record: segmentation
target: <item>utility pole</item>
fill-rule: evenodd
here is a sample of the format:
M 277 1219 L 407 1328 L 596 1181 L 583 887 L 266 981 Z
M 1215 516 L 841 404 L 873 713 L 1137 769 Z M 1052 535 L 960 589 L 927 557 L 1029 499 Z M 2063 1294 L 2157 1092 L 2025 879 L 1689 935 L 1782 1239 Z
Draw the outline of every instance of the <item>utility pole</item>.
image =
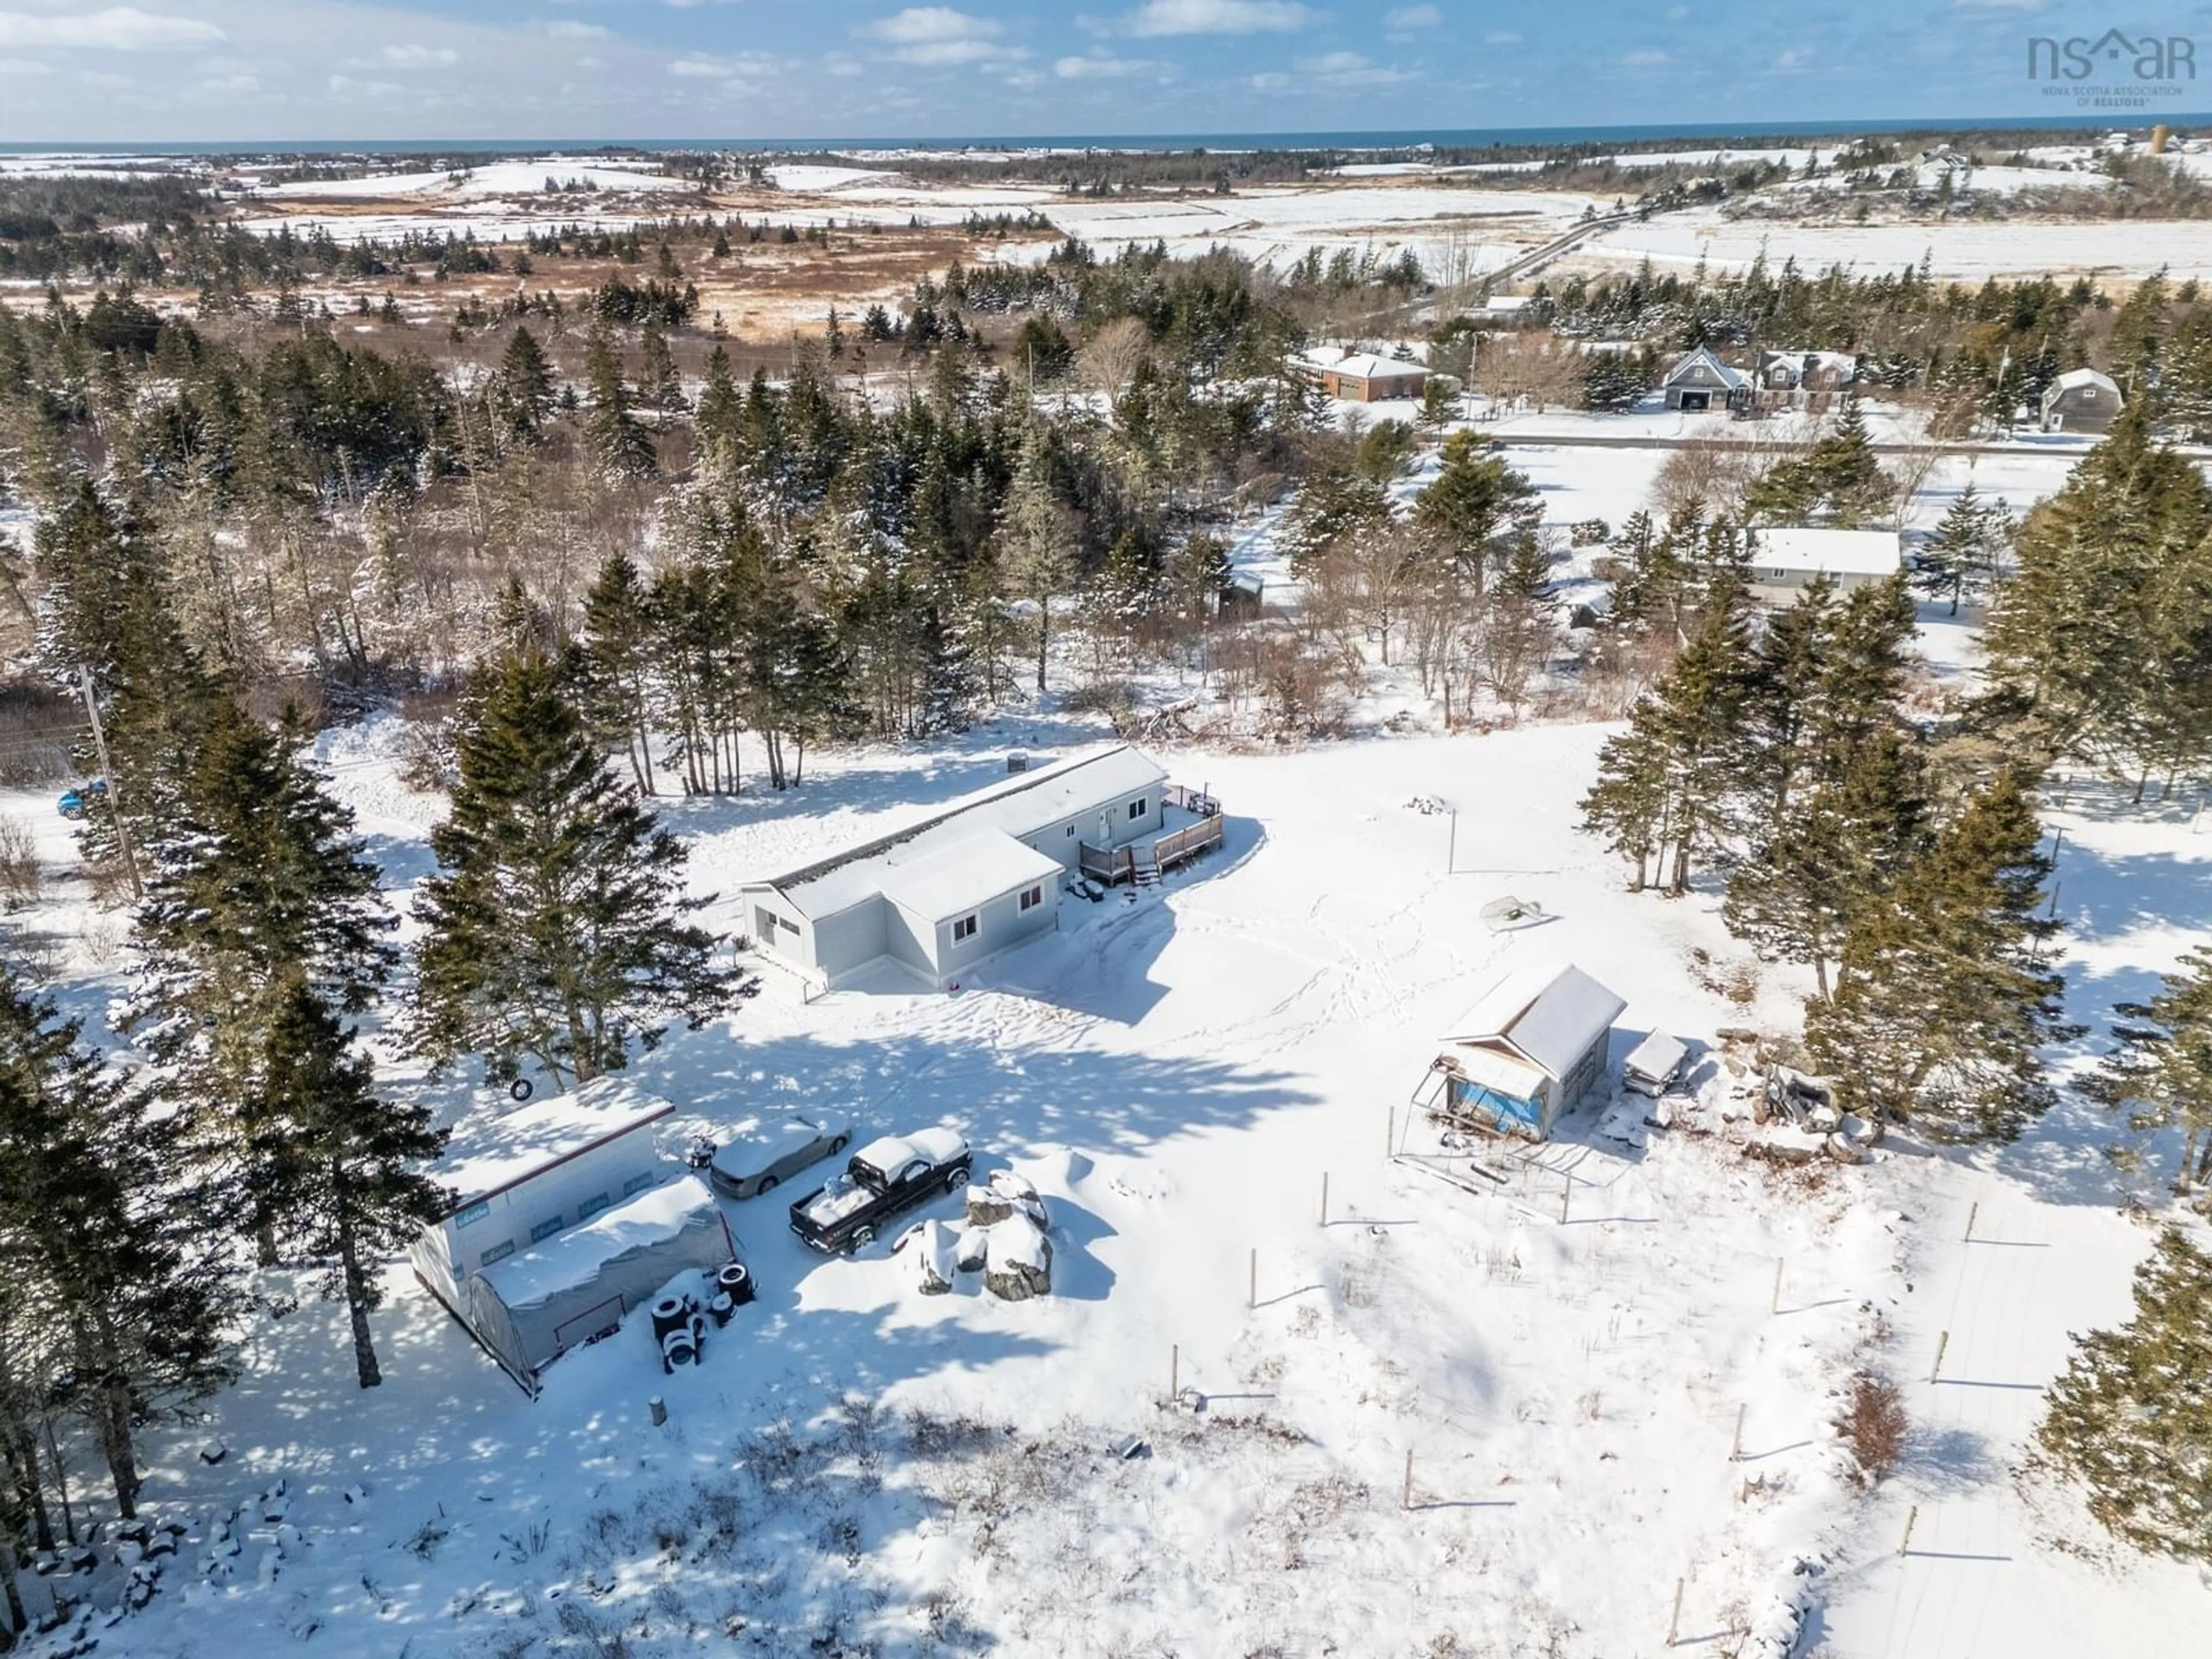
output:
M 106 799 L 114 819 L 119 849 L 123 856 L 134 898 L 143 898 L 143 890 L 127 824 L 120 811 L 117 781 L 113 775 L 89 668 L 80 664 L 78 670 L 80 689 L 90 722 L 106 792 Z

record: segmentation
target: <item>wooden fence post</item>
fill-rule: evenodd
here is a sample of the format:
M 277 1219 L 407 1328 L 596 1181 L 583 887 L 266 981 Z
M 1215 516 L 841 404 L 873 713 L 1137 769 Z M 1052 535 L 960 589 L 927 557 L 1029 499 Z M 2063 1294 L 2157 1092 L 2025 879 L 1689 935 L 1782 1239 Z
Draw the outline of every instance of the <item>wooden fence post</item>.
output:
M 1179 1400 L 1179 1345 L 1171 1345 L 1170 1383 L 1170 1403 L 1171 1407 Z
M 1395 1156 L 1395 1101 L 1388 1104 L 1388 1116 L 1386 1130 L 1386 1161 Z
M 664 1397 L 658 1395 L 650 1396 L 647 1402 L 650 1419 L 654 1427 L 665 1426 L 668 1414 Z
M 1328 1224 L 1328 1193 L 1329 1179 L 1328 1172 L 1324 1171 L 1322 1177 L 1320 1223 L 1325 1228 Z
M 1778 1258 L 1773 1285 L 1770 1310 L 1771 1315 L 1778 1315 L 1780 1294 L 1783 1282 L 1786 1258 Z
M 1678 1577 L 1666 1644 L 1670 1649 L 1676 1645 L 1680 1616 L 1685 1588 L 1685 1581 Z
M 1412 1507 L 1413 1452 L 1409 1446 L 1406 1454 L 1403 1482 L 1401 1489 L 1401 1510 L 1410 1510 Z
M 1898 1553 L 1899 1556 L 1909 1554 L 1911 1540 L 1917 1519 L 1917 1508 L 1915 1504 L 1910 1509 Z
M 1572 1177 L 1569 1176 L 1563 1176 L 1563 1182 L 1560 1221 L 1563 1225 L 1568 1222 L 1572 1184 Z
M 1929 1384 L 1933 1384 L 1937 1382 L 1941 1366 L 1947 1349 L 1949 1333 L 1946 1330 L 1940 1334 L 1938 1346 L 1929 1378 Z
M 1978 1215 L 1978 1200 L 1970 1205 L 1970 1209 L 1965 1229 L 1962 1242 L 1972 1242 L 1975 1223 Z
M 1741 1458 L 1742 1434 L 1747 1412 L 1747 1404 L 1740 1404 L 1732 1441 L 1729 1462 L 1740 1462 Z
M 1255 1246 L 1250 1250 L 1249 1267 L 1249 1281 L 1248 1295 L 1248 1308 L 1256 1309 L 1256 1263 L 1257 1253 Z

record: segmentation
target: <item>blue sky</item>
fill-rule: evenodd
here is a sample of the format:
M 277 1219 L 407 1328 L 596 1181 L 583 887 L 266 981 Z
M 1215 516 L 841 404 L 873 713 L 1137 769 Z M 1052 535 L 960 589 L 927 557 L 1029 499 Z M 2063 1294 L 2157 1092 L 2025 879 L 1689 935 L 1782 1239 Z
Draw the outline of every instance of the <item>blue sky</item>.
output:
M 2127 31 L 2203 39 L 2205 92 L 2168 105 L 2185 111 L 2212 107 L 2212 7 L 2160 3 L 2122 10 L 2094 0 L 1816 0 L 1809 3 L 1521 0 L 1077 0 L 1071 5 L 986 0 L 903 7 L 878 0 L 0 0 L 0 142 L 461 137 L 777 137 L 1231 132 L 1991 117 L 2076 113 L 2070 96 L 2051 96 L 2027 76 L 2028 38 Z

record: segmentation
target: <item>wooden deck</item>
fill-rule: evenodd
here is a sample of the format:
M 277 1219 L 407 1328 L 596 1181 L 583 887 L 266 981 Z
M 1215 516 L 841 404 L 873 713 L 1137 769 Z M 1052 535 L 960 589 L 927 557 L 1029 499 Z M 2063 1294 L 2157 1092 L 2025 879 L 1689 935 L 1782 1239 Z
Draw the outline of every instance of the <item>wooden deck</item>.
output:
M 1148 843 L 1141 841 L 1115 848 L 1101 848 L 1079 842 L 1078 860 L 1082 876 L 1109 887 L 1125 881 L 1146 885 L 1158 881 L 1163 873 L 1221 843 L 1225 823 L 1218 803 L 1207 795 L 1170 785 L 1164 803 L 1169 809 L 1194 816 L 1197 821 L 1163 834 Z

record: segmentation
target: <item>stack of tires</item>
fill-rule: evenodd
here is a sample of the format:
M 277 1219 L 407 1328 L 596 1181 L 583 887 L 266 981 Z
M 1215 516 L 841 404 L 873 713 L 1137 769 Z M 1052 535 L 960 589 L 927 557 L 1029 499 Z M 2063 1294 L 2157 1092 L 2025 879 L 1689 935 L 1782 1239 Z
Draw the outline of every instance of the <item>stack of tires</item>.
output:
M 672 1373 L 677 1367 L 695 1364 L 698 1360 L 704 1326 L 690 1297 L 672 1295 L 656 1301 L 650 1310 L 653 1334 L 661 1357 L 664 1373 Z

